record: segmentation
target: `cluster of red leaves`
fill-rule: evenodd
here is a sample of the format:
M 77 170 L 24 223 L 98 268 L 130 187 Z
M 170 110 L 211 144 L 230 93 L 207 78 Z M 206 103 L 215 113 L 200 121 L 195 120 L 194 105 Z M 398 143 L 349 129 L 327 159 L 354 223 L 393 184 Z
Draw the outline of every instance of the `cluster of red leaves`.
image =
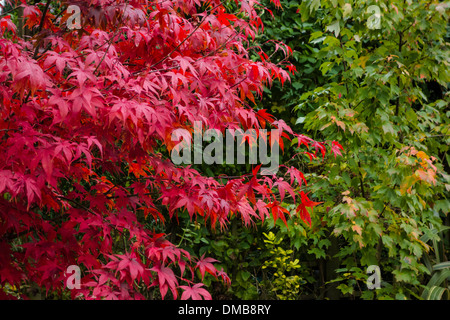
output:
M 87 299 L 143 299 L 142 288 L 158 287 L 163 299 L 170 288 L 173 297 L 195 299 L 211 297 L 199 281 L 195 281 L 195 271 L 199 270 L 202 277 L 208 273 L 229 283 L 228 275 L 214 267 L 212 258 L 196 258 L 146 227 L 137 216 L 163 222 L 167 212 L 170 217 L 185 209 L 191 217 L 200 215 L 225 228 L 231 215 L 240 215 L 245 224 L 272 215 L 285 221 L 288 211 L 280 205 L 287 192 L 295 200 L 298 196 L 295 188 L 305 181 L 302 173 L 295 168 L 288 168 L 285 177 L 258 176 L 258 172 L 222 183 L 189 167 L 177 167 L 159 152 L 161 146 L 170 146 L 172 129 L 181 127 L 190 128 L 194 121 L 201 121 L 205 127 L 223 131 L 228 128 L 275 128 L 281 131 L 279 142 L 282 148 L 282 138 L 298 138 L 298 146 L 304 145 L 316 152 L 305 152 L 311 157 L 325 153 L 326 144 L 295 133 L 281 120 L 277 121 L 263 110 L 255 111 L 245 101 L 254 101 L 273 80 L 289 80 L 289 74 L 260 51 L 261 62 L 251 61 L 247 49 L 250 40 L 263 28 L 256 11 L 257 2 L 250 0 L 235 1 L 238 12 L 228 13 L 219 0 L 166 0 L 160 1 L 86 0 L 57 2 L 61 7 L 53 8 L 51 0 L 40 6 L 22 3 L 25 25 L 34 32 L 34 37 L 23 39 L 9 16 L 2 16 L 0 23 L 0 286 L 8 283 L 17 287 L 34 283 L 47 290 L 65 291 L 65 270 L 70 265 L 78 265 L 83 269 L 82 288 L 71 292 L 73 298 L 80 296 Z M 71 3 L 80 6 L 82 30 L 69 30 L 65 24 L 70 14 L 53 15 L 49 12 L 63 12 Z M 299 207 L 304 221 L 311 222 L 306 208 L 316 205 L 302 192 Z M 124 239 L 123 248 L 115 252 L 113 244 L 117 236 Z M 278 48 L 290 52 L 288 47 L 277 44 Z M 332 152 L 339 153 L 334 142 Z

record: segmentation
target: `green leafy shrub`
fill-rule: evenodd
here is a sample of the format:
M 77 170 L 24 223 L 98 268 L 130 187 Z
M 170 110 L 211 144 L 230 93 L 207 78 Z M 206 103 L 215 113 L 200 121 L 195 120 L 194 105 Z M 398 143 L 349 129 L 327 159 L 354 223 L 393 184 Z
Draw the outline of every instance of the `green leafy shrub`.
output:
M 305 282 L 298 274 L 301 267 L 298 259 L 292 260 L 291 254 L 295 251 L 291 250 L 284 250 L 280 245 L 284 239 L 276 239 L 276 237 L 271 231 L 268 234 L 264 233 L 265 238 L 264 241 L 266 246 L 262 249 L 269 252 L 269 259 L 263 262 L 262 270 L 267 269 L 271 270 L 271 280 L 264 281 L 262 285 L 269 288 L 269 291 L 273 292 L 277 299 L 286 300 L 293 300 L 297 298 L 301 289 L 300 286 Z

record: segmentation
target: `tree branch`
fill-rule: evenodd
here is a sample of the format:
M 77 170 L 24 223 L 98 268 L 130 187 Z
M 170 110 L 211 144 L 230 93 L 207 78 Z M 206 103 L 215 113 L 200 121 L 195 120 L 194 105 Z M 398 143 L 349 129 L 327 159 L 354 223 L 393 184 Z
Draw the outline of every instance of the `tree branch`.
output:
M 51 2 L 51 0 L 48 0 L 44 8 L 40 22 L 37 32 L 38 33 L 40 33 L 42 30 L 47 12 Z M 33 59 L 36 59 L 40 46 L 40 42 L 41 44 L 42 40 L 43 39 L 39 40 L 36 46 L 35 51 L 33 57 Z

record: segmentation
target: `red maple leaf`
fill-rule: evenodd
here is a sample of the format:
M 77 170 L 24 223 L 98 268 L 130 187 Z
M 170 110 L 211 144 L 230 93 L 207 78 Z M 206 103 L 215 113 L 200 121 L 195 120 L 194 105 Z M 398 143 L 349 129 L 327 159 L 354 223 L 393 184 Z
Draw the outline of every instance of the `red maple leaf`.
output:
M 268 204 L 268 208 L 272 209 L 271 210 L 274 221 L 274 226 L 275 224 L 277 219 L 280 218 L 285 224 L 287 227 L 287 223 L 285 215 L 286 213 L 289 217 L 290 215 L 290 213 L 286 208 L 282 207 L 278 201 L 274 201 L 274 202 Z
M 195 300 L 203 300 L 201 299 L 208 300 L 212 300 L 212 298 L 210 294 L 206 289 L 202 288 L 200 288 L 204 285 L 202 283 L 198 283 L 191 287 L 192 286 L 180 286 L 180 288 L 184 290 L 181 297 L 182 300 L 186 300 L 190 299 Z
M 169 268 L 163 265 L 157 265 L 154 267 L 150 269 L 157 272 L 158 280 L 158 281 L 162 298 L 163 300 L 168 290 L 169 289 L 170 289 L 175 299 L 176 299 L 178 294 L 176 289 L 178 286 L 178 282 L 173 271 Z M 153 286 L 155 283 L 154 281 Z
M 211 263 L 217 262 L 217 260 L 212 258 L 208 257 L 205 258 L 203 254 L 200 259 L 197 262 L 196 267 L 198 267 L 203 280 L 206 271 L 207 272 L 215 277 L 216 277 L 217 271 L 213 264 Z
M 311 227 L 311 223 L 312 223 L 310 215 L 307 209 L 307 207 L 313 209 L 313 207 L 323 202 L 317 202 L 311 201 L 303 191 L 301 191 L 301 202 L 298 206 L 296 210 L 297 213 L 300 212 L 300 216 L 303 221 Z

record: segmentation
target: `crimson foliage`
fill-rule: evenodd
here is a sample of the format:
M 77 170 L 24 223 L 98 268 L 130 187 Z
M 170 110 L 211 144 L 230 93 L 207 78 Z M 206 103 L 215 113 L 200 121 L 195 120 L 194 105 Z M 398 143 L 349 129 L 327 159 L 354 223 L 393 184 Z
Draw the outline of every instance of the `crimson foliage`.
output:
M 81 288 L 71 290 L 72 298 L 97 299 L 149 299 L 149 289 L 155 287 L 163 299 L 170 289 L 172 298 L 210 299 L 210 295 L 201 282 L 206 273 L 229 283 L 228 275 L 214 267 L 215 259 L 205 257 L 197 258 L 168 241 L 163 233 L 157 233 L 147 227 L 186 210 L 192 218 L 200 214 L 215 227 L 225 228 L 231 216 L 238 215 L 246 225 L 270 215 L 285 220 L 289 212 L 280 205 L 286 195 L 296 199 L 304 221 L 310 221 L 306 207 L 317 205 L 298 189 L 304 181 L 303 174 L 294 167 L 286 168 L 280 176 L 261 176 L 256 166 L 253 172 L 238 178 L 228 177 L 225 181 L 206 176 L 190 167 L 175 166 L 166 154 L 172 148 L 171 131 L 177 128 L 192 129 L 194 121 L 201 121 L 204 127 L 223 131 L 228 128 L 280 129 L 279 143 L 283 148 L 283 139 L 294 139 L 311 149 L 305 152 L 311 157 L 324 156 L 326 145 L 335 155 L 340 153 L 337 142 L 318 142 L 295 132 L 281 120 L 276 120 L 264 110 L 254 110 L 249 104 L 262 94 L 264 86 L 278 80 L 284 83 L 290 75 L 252 43 L 263 27 L 257 13 L 263 7 L 251 0 L 228 2 L 193 0 L 132 1 L 112 0 L 51 1 L 31 6 L 24 1 L 13 6 L 21 5 L 26 29 L 25 35 L 16 27 L 15 16 L 2 15 L 0 24 L 0 285 L 15 286 L 21 298 L 27 298 L 25 287 L 33 284 L 52 292 L 60 293 L 65 290 L 66 270 L 69 265 L 79 265 L 82 270 Z M 81 9 L 81 29 L 69 29 L 66 22 L 73 17 L 65 10 L 72 3 Z M 261 61 L 252 61 L 249 57 L 251 52 L 259 53 Z M 277 48 L 289 54 L 289 47 L 276 43 Z

